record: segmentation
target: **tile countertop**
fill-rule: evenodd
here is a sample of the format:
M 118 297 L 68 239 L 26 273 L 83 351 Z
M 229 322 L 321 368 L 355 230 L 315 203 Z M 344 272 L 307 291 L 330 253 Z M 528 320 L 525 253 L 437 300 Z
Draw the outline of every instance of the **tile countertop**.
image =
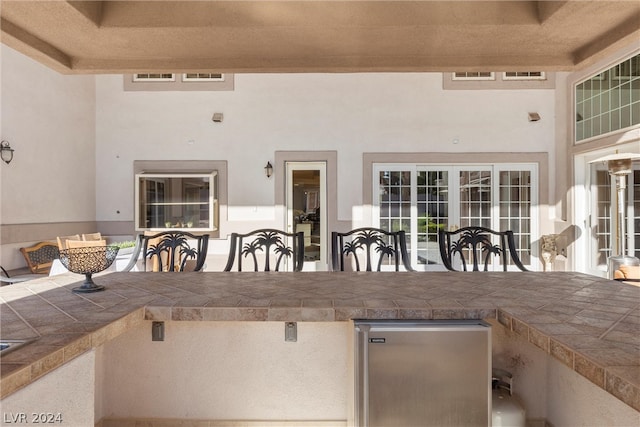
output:
M 479 319 L 496 318 L 502 324 L 630 406 L 640 412 L 640 287 L 578 273 L 558 272 L 456 273 L 452 272 L 352 273 L 315 272 L 311 273 L 113 273 L 96 276 L 95 281 L 107 287 L 106 291 L 90 294 L 75 294 L 70 291 L 84 278 L 71 273 L 0 287 L 0 336 L 4 339 L 39 339 L 0 357 L 0 398 L 3 398 L 84 352 L 100 345 L 145 320 L 213 321 L 345 321 L 355 318 L 386 319 Z

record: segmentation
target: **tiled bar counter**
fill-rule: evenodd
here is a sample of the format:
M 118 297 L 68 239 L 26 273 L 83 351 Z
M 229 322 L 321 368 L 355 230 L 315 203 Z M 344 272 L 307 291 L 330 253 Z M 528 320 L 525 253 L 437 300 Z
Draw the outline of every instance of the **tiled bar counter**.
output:
M 640 287 L 576 273 L 538 273 L 534 272 L 482 273 L 346 273 L 317 272 L 301 273 L 115 273 L 96 276 L 95 281 L 106 286 L 106 291 L 92 294 L 75 294 L 70 291 L 82 277 L 67 274 L 0 288 L 0 335 L 3 340 L 38 338 L 33 342 L 0 357 L 0 394 L 4 399 L 90 350 L 97 348 L 131 329 L 150 321 L 337 322 L 360 319 L 492 319 L 635 410 L 640 412 Z

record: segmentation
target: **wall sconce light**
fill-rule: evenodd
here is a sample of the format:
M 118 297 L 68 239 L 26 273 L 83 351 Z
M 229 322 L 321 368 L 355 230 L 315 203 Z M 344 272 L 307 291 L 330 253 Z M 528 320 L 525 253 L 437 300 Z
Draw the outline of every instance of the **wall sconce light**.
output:
M 8 164 L 12 161 L 14 153 L 14 149 L 12 149 L 9 142 L 5 140 L 4 140 L 0 142 L 0 157 L 4 162 Z
M 212 121 L 217 123 L 221 123 L 223 120 L 223 113 L 214 113 L 212 117 Z
M 540 120 L 541 118 L 538 112 L 529 112 L 528 115 L 528 120 L 531 122 L 535 122 Z
M 269 160 L 264 168 L 267 178 L 269 178 L 271 177 L 273 172 L 273 167 Z

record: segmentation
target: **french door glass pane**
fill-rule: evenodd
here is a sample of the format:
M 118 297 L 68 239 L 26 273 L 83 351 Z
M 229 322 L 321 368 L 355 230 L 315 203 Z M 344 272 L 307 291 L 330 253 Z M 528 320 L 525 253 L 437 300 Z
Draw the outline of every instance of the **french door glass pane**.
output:
M 595 233 L 597 244 L 597 249 L 594 261 L 595 267 L 606 268 L 608 256 L 611 256 L 611 229 L 612 231 L 611 193 L 610 174 L 605 170 L 594 170 L 594 185 L 596 205 L 595 207 L 596 223 Z
M 447 171 L 417 171 L 417 229 L 416 233 L 417 243 L 417 264 L 441 264 L 441 259 L 438 245 L 438 228 L 447 228 L 449 215 L 448 208 L 448 190 L 449 180 Z
M 460 227 L 475 226 L 479 226 L 491 228 L 491 209 L 492 205 L 491 190 L 491 171 L 460 171 L 459 175 L 460 183 Z
M 634 170 L 633 173 L 633 216 L 633 235 L 634 249 L 633 253 L 635 257 L 640 257 L 640 170 Z M 640 59 L 636 60 L 640 61 Z
M 379 174 L 379 195 L 380 217 L 380 228 L 393 232 L 403 230 L 407 233 L 407 249 L 410 254 L 412 245 L 411 234 L 411 171 L 381 171 Z M 389 258 L 385 258 L 383 265 L 392 265 L 395 261 Z
M 510 230 L 514 233 L 514 237 L 518 254 L 522 262 L 526 265 L 531 263 L 530 254 L 530 247 L 531 237 L 530 233 L 531 211 L 531 171 L 508 170 L 504 170 L 499 173 L 499 191 L 500 197 L 499 204 L 500 226 L 500 231 Z

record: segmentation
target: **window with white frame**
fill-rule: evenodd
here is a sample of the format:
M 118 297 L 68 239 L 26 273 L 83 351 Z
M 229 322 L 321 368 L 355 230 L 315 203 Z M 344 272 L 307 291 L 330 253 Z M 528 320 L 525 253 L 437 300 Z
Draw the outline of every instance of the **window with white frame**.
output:
M 135 206 L 136 230 L 149 230 L 182 229 L 189 231 L 212 231 L 218 229 L 218 171 L 212 171 L 208 173 L 140 173 L 135 175 Z
M 219 73 L 185 73 L 181 75 L 184 82 L 219 82 L 224 81 L 226 75 Z
M 124 91 L 229 91 L 234 89 L 234 75 L 227 73 L 183 73 L 179 74 L 171 73 L 139 73 L 135 74 L 127 74 L 123 75 Z
M 546 76 L 545 72 L 539 71 L 523 71 L 519 72 L 504 72 L 502 76 L 503 80 L 545 80 Z
M 171 82 L 175 81 L 175 74 L 167 73 L 139 73 L 133 75 L 133 82 Z
M 403 164 L 374 164 L 373 213 L 374 225 L 390 231 L 404 230 L 407 235 L 407 242 L 412 265 L 417 269 L 430 270 L 443 270 L 437 238 L 439 228 L 448 229 L 469 226 L 482 226 L 501 231 L 510 230 L 514 232 L 518 254 L 524 264 L 534 269 L 531 251 L 532 242 L 538 231 L 537 205 L 538 201 L 537 164 L 499 164 L 458 166 Z
M 579 142 L 640 124 L 640 54 L 637 54 L 575 85 L 575 141 Z
M 463 72 L 443 73 L 443 90 L 482 90 L 511 89 L 515 90 L 526 89 L 555 89 L 555 75 L 553 72 L 531 71 L 517 71 L 497 72 L 484 71 L 480 72 Z
M 452 76 L 453 80 L 475 80 L 473 81 L 482 80 L 495 80 L 495 73 L 486 71 L 482 71 L 480 72 L 454 72 Z

